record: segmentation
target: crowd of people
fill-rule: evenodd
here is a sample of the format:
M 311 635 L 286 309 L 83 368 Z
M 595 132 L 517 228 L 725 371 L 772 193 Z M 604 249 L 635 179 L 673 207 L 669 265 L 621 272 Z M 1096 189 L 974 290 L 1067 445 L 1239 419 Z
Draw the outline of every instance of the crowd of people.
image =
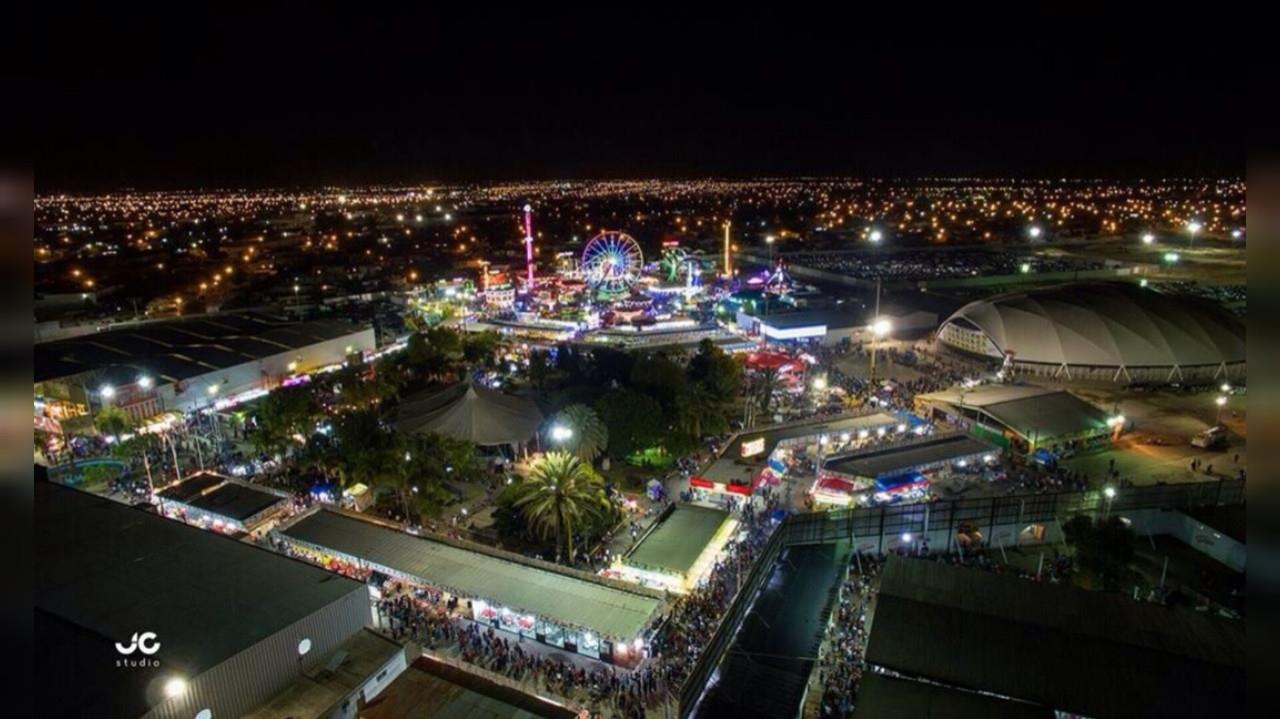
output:
M 840 588 L 838 603 L 833 611 L 814 671 L 820 695 L 815 714 L 821 719 L 842 719 L 852 716 L 865 666 L 865 650 L 870 630 L 869 617 L 873 616 L 880 575 L 886 559 L 885 554 L 861 554 L 851 557 L 848 577 Z M 947 564 L 1014 576 L 1029 581 L 1058 583 L 1069 581 L 1074 569 L 1072 558 L 1055 550 L 1052 557 L 1046 556 L 1035 571 L 1000 562 L 983 552 L 929 553 L 925 550 L 911 553 Z
M 863 672 L 863 659 L 868 629 L 867 617 L 883 563 L 883 557 L 869 555 L 855 558 L 858 564 L 850 566 L 850 575 L 840 588 L 838 604 L 834 610 L 816 667 L 818 684 L 821 689 L 818 716 L 822 719 L 843 719 L 852 715 Z
M 398 640 L 408 640 L 519 682 L 533 684 L 537 689 L 589 707 L 593 714 L 638 718 L 672 698 L 713 633 L 776 523 L 772 517 L 779 503 L 768 489 L 757 503 L 740 501 L 730 507 L 747 535 L 726 547 L 724 557 L 714 567 L 703 585 L 672 601 L 669 612 L 655 624 L 659 627 L 650 641 L 648 659 L 632 670 L 601 663 L 589 669 L 580 664 L 551 656 L 542 645 L 526 643 L 524 637 L 503 632 L 469 619 L 468 609 L 438 590 L 423 587 L 409 588 L 391 580 L 384 584 L 384 597 L 376 604 L 382 629 Z

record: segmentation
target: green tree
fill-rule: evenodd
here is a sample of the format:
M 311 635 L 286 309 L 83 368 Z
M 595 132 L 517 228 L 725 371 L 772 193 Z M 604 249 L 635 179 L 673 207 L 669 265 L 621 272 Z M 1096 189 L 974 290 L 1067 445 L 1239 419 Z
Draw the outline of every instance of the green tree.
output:
M 753 397 L 762 413 L 768 414 L 773 406 L 777 393 L 783 389 L 782 379 L 777 369 L 771 367 L 767 367 L 756 374 L 753 386 Z
M 677 397 L 685 392 L 687 383 L 684 371 L 681 366 L 662 353 L 652 353 L 638 358 L 631 370 L 629 381 L 632 388 L 656 399 L 665 407 L 673 406 Z
M 250 434 L 249 439 L 257 450 L 271 452 L 280 451 L 288 447 L 294 436 L 300 434 L 305 437 L 310 433 L 312 423 L 321 413 L 310 387 L 304 386 L 279 388 L 267 395 L 261 403 L 255 415 L 256 427 Z
M 689 361 L 688 372 L 690 381 L 705 387 L 718 403 L 729 403 L 741 392 L 744 372 L 742 364 L 733 357 L 719 348 L 709 339 L 703 339 L 699 344 L 698 350 Z
M 497 354 L 502 345 L 502 338 L 495 332 L 488 331 L 479 333 L 470 333 L 465 336 L 462 342 L 462 351 L 463 357 L 468 367 L 480 367 L 491 368 L 497 365 Z
M 1062 525 L 1067 541 L 1076 549 L 1076 563 L 1083 569 L 1100 577 L 1105 588 L 1112 590 L 1116 589 L 1134 555 L 1134 532 L 1120 517 L 1108 517 L 1095 521 L 1089 516 L 1081 514 L 1073 517 Z
M 533 387 L 540 390 L 544 388 L 550 375 L 551 369 L 546 352 L 537 350 L 531 350 L 529 354 L 529 366 L 528 368 L 530 383 Z
M 100 434 L 107 436 L 118 436 L 126 432 L 133 426 L 133 422 L 123 409 L 115 405 L 106 405 L 94 417 L 94 426 Z
M 574 454 L 584 463 L 591 464 L 608 446 L 609 434 L 608 429 L 598 413 L 585 404 L 569 404 L 552 418 L 552 425 L 564 425 L 572 431 L 572 435 L 565 443 L 564 449 Z
M 661 405 L 650 396 L 626 389 L 619 389 L 608 392 L 597 401 L 595 408 L 607 428 L 607 452 L 613 458 L 620 459 L 636 452 L 657 445 L 664 435 L 665 422 Z
M 723 408 L 723 403 L 704 385 L 698 384 L 677 399 L 675 409 L 675 424 L 678 431 L 691 443 L 695 443 L 708 434 L 720 434 L 728 429 L 728 421 Z
M 515 502 L 533 532 L 545 539 L 554 536 L 557 560 L 562 556 L 571 563 L 573 556 L 573 539 L 575 531 L 609 511 L 611 506 L 598 475 L 576 457 L 566 452 L 549 452 L 534 464 L 528 477 L 517 487 Z

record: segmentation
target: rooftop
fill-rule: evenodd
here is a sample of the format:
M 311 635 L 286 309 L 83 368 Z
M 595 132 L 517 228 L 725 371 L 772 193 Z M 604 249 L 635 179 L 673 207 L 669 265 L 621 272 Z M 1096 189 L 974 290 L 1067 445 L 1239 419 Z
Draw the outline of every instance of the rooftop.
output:
M 902 445 L 869 449 L 829 459 L 824 465 L 825 469 L 835 472 L 875 478 L 906 471 L 920 466 L 955 460 L 994 451 L 994 445 L 963 433 L 957 433 Z
M 630 639 L 638 635 L 660 605 L 659 599 L 587 580 L 414 535 L 324 509 L 307 516 L 281 532 L 284 536 L 318 547 L 325 548 L 387 567 L 465 596 L 478 598 L 569 626 L 583 627 L 610 637 Z
M 243 521 L 256 515 L 276 504 L 288 501 L 276 494 L 240 484 L 229 482 L 188 502 L 189 505 L 207 512 L 239 521 Z
M 623 559 L 628 564 L 644 568 L 654 568 L 686 574 L 729 517 L 726 511 L 687 504 L 678 504 L 673 511 Z
M 773 430 L 747 430 L 739 433 L 724 452 L 723 457 L 727 459 L 736 459 L 740 457 L 741 444 L 765 437 L 765 449 L 763 454 L 755 456 L 762 458 L 771 454 L 780 442 L 793 439 L 824 434 L 839 434 L 845 432 L 855 433 L 862 429 L 873 430 L 879 427 L 892 427 L 903 421 L 891 414 L 884 412 L 877 412 L 869 414 L 839 418 L 816 422 L 808 422 Z
M 232 313 L 146 323 L 34 345 L 35 382 L 42 382 L 94 371 L 106 372 L 104 380 L 122 384 L 133 383 L 140 374 L 154 375 L 168 382 L 174 382 L 298 349 L 313 344 L 345 336 L 367 328 L 342 320 L 293 321 L 258 313 Z
M 1054 391 L 1036 387 L 1010 386 L 997 386 L 989 388 L 980 387 L 962 392 L 954 389 L 919 396 L 917 401 L 938 402 L 978 409 L 1025 437 L 1045 439 L 1107 429 L 1108 414 L 1092 404 L 1066 391 Z
M 164 669 L 194 677 L 271 635 L 354 592 L 365 592 L 362 584 L 272 552 L 87 493 L 46 482 L 35 483 L 35 605 L 41 637 L 62 636 L 59 650 L 49 655 L 50 662 L 71 655 L 96 656 L 120 642 L 143 630 L 155 632 L 164 648 Z M 126 681 L 110 659 L 76 667 L 77 695 L 122 702 L 120 711 L 144 699 L 142 693 L 113 685 Z M 50 671 L 65 671 L 65 666 L 50 665 Z
M 921 682 L 899 679 L 868 672 L 862 677 L 853 716 L 857 719 L 877 719 L 897 717 L 912 717 L 921 719 L 1052 719 L 1052 710 L 1034 705 Z
M 884 571 L 866 655 L 868 663 L 949 685 L 988 691 L 1087 716 L 1167 717 L 1186 716 L 1227 716 L 1243 714 L 1245 690 L 1245 633 L 1243 623 L 1186 610 L 1138 602 L 1124 596 L 1020 579 L 933 561 L 890 557 Z
M 397 653 L 404 653 L 404 646 L 366 628 L 356 633 L 320 660 L 312 670 L 301 676 L 285 690 L 263 705 L 245 715 L 244 719 L 314 719 L 324 716 L 346 697 L 359 688 L 376 672 L 389 663 Z M 343 658 L 335 670 L 329 671 L 329 662 L 340 654 Z

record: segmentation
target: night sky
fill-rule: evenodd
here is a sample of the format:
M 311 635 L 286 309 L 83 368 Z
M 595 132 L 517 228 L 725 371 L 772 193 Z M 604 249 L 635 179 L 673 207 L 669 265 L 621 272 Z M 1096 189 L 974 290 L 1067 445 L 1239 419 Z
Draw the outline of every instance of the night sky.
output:
M 923 4 L 896 18 L 873 16 L 860 6 L 836 15 L 729 10 L 718 13 L 653 12 L 634 4 L 619 9 L 518 14 L 471 2 L 467 11 L 377 11 L 346 2 L 338 13 L 287 4 L 269 12 L 215 13 L 169 3 L 146 12 L 63 10 L 48 20 L 32 58 L 38 73 L 35 172 L 38 191 L 424 182 L 526 178 L 659 177 L 778 175 L 1112 177 L 1244 174 L 1244 60 L 1239 54 L 1244 11 L 1212 13 L 1221 5 L 1163 23 L 1111 6 L 1084 20 L 1028 10 L 933 17 Z

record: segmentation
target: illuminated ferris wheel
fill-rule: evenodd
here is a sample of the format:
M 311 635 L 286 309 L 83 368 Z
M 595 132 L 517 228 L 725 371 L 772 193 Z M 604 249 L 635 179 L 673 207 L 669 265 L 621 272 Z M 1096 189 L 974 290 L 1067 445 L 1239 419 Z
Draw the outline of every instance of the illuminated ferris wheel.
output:
M 643 264 L 642 252 L 637 242 L 627 234 L 616 231 L 603 231 L 590 240 L 584 249 L 581 262 L 582 272 L 587 283 L 594 289 L 603 294 L 618 294 L 626 291 L 639 278 Z

